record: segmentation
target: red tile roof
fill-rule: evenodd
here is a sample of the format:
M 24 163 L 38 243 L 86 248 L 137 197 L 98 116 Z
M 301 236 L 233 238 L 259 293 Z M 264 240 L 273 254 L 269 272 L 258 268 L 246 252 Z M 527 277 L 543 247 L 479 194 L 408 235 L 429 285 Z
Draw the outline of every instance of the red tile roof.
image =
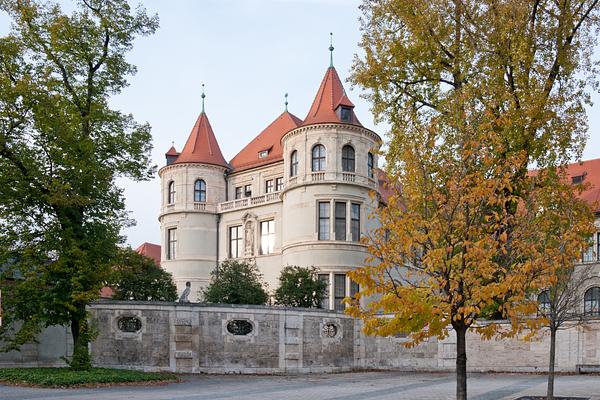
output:
M 301 120 L 289 112 L 285 111 L 270 124 L 246 146 L 230 161 L 230 165 L 235 172 L 269 164 L 283 160 L 283 152 L 281 140 L 284 135 L 302 124 Z M 259 152 L 268 150 L 267 156 L 259 159 Z
M 170 146 L 172 147 L 164 154 L 167 156 L 178 156 L 179 154 L 176 150 L 174 146 Z
M 332 66 L 328 68 L 310 109 L 303 123 L 305 125 L 324 123 L 347 123 L 362 126 L 358 120 L 353 110 L 354 106 L 346 95 L 344 88 L 335 68 Z M 346 106 L 351 108 L 351 122 L 342 122 L 336 111 L 340 105 Z
M 591 206 L 593 211 L 600 214 L 600 158 L 597 159 L 594 159 L 571 164 L 568 165 L 566 172 L 569 179 L 579 176 L 584 176 L 582 183 L 590 186 L 579 196 Z
M 161 246 L 159 245 L 145 242 L 135 249 L 136 252 L 142 255 L 150 258 L 154 260 L 159 267 L 161 264 Z
M 229 167 L 222 154 L 206 113 L 202 112 L 198 118 L 193 128 L 183 149 L 177 158 L 173 163 L 201 163 Z

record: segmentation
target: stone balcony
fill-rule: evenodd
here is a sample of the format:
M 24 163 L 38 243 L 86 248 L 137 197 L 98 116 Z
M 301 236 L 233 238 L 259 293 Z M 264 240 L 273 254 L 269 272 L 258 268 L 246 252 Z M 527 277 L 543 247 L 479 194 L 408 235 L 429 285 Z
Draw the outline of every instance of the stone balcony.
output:
M 368 187 L 375 190 L 377 189 L 377 182 L 375 179 L 367 177 L 350 172 L 314 172 L 303 175 L 289 178 L 287 184 L 287 188 L 297 185 L 313 183 L 341 183 L 345 182 L 352 183 Z
M 219 203 L 217 208 L 218 212 L 222 212 L 240 209 L 262 205 L 281 201 L 280 196 L 280 192 L 275 192 L 271 193 L 267 193 L 262 195 L 250 197 L 228 201 Z

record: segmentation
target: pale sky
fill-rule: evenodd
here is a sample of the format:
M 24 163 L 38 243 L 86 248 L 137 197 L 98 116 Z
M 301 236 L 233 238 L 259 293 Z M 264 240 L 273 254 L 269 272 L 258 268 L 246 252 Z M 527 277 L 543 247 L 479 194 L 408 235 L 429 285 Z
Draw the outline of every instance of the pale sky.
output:
M 128 60 L 138 67 L 137 75 L 129 79 L 130 87 L 111 100 L 114 107 L 133 114 L 138 122 L 148 121 L 152 127 L 154 163 L 160 167 L 165 164 L 164 154 L 174 140 L 176 149 L 180 152 L 201 109 L 201 83 L 206 85 L 206 111 L 225 158 L 229 160 L 284 110 L 284 93 L 289 93 L 289 110 L 301 119 L 305 117 L 329 62 L 329 31 L 334 33 L 334 64 L 343 81 L 348 77 L 354 54 L 360 51 L 357 44 L 360 38 L 358 0 L 147 0 L 142 2 L 150 13 L 159 13 L 160 27 L 155 35 L 137 40 Z M 126 205 L 137 225 L 125 230 L 128 244 L 135 247 L 144 242 L 160 243 L 158 216 L 160 204 L 160 184 L 157 176 L 152 181 L 139 183 L 123 179 L 118 182 L 125 189 Z M 589 110 L 590 137 L 583 159 L 600 158 L 600 95 L 596 94 L 594 107 Z M 360 122 L 385 137 L 386 127 L 374 125 L 368 103 L 359 96 L 360 90 L 344 83 Z M 9 32 L 9 21 L 6 15 L 0 14 L 0 36 Z M 60 2 L 70 7 L 71 1 L 64 0 Z

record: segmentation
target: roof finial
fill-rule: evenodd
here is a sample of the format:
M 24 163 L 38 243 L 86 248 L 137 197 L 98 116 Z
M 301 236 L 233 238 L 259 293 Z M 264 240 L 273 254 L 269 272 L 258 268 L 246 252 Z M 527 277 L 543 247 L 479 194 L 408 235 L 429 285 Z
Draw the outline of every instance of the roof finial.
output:
M 172 147 L 174 147 L 174 141 L 172 141 Z
M 330 44 L 329 48 L 330 54 L 330 67 L 333 67 L 333 52 L 334 48 L 332 42 L 333 34 L 334 33 L 330 32 Z
M 202 113 L 204 113 L 205 109 L 205 98 L 206 96 L 204 90 L 204 84 L 202 84 L 202 92 L 201 96 L 202 100 Z
M 285 112 L 289 111 L 288 110 L 288 93 L 285 93 L 284 98 L 285 96 Z

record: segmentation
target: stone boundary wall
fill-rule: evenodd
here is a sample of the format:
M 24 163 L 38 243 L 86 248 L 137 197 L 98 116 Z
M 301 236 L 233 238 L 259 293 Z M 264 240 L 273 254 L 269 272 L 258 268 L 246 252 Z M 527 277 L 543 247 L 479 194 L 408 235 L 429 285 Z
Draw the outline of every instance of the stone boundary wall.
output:
M 38 337 L 37 343 L 29 343 L 22 346 L 20 351 L 0 352 L 0 368 L 33 367 L 60 367 L 67 366 L 63 358 L 72 356 L 72 349 L 73 345 L 71 336 L 68 328 L 63 326 L 51 326 L 44 329 Z
M 358 369 L 392 369 L 437 371 L 454 369 L 456 340 L 452 333 L 444 340 L 431 339 L 412 348 L 405 347 L 406 338 L 365 336 L 361 331 L 361 322 L 343 314 L 322 310 L 273 307 L 140 302 L 101 301 L 90 306 L 93 323 L 100 333 L 91 346 L 94 363 L 99 366 L 138 369 L 150 371 L 173 371 L 189 373 L 290 373 L 337 372 Z M 469 333 L 467 341 L 468 370 L 473 371 L 540 372 L 547 370 L 549 345 L 548 334 L 539 334 L 537 340 L 527 342 L 516 339 L 483 341 L 476 333 Z M 579 365 L 600 365 L 600 320 L 590 320 L 584 326 L 574 327 L 558 332 L 556 371 L 576 372 Z

